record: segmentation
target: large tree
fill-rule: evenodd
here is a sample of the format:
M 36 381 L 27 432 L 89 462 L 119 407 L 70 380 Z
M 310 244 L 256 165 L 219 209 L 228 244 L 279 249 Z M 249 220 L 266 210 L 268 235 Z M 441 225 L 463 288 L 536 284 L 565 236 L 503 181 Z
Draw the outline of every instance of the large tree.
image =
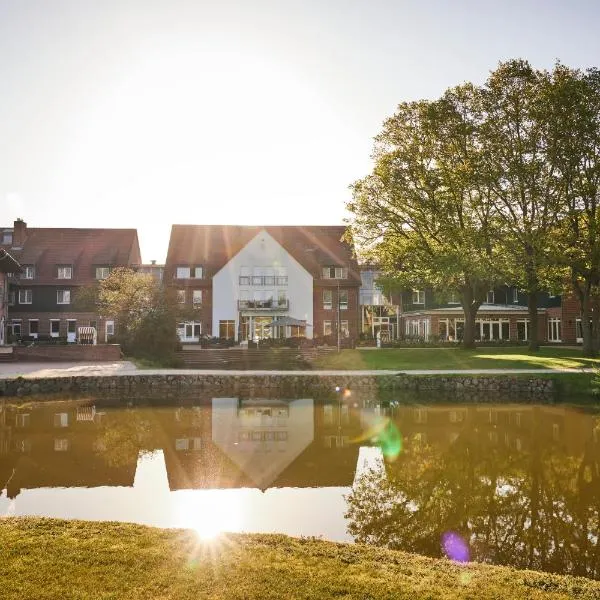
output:
M 469 84 L 447 91 L 440 100 L 409 102 L 400 105 L 395 115 L 386 121 L 382 131 L 376 138 L 374 154 L 375 166 L 372 173 L 353 185 L 353 199 L 347 207 L 353 215 L 350 231 L 368 258 L 380 265 L 387 281 L 410 287 L 431 286 L 439 290 L 456 291 L 460 296 L 465 316 L 464 347 L 474 347 L 475 318 L 487 292 L 497 280 L 494 268 L 500 259 L 495 254 L 490 230 L 494 222 L 493 206 L 490 200 L 490 192 L 479 175 L 481 158 L 477 137 L 479 114 L 474 110 L 476 89 Z
M 557 65 L 547 92 L 552 112 L 550 135 L 553 161 L 560 175 L 566 202 L 565 215 L 557 232 L 556 261 L 568 271 L 564 279 L 570 283 L 568 292 L 574 293 L 579 301 L 582 317 L 583 355 L 592 356 L 599 350 L 599 318 L 598 307 L 592 312 L 595 291 L 597 295 L 600 279 L 600 73 L 595 69 L 584 72 Z
M 479 110 L 483 116 L 479 131 L 479 139 L 482 151 L 481 173 L 492 192 L 491 197 L 500 226 L 495 230 L 496 241 L 504 247 L 503 255 L 507 257 L 505 277 L 526 291 L 528 297 L 530 350 L 537 350 L 539 346 L 538 321 L 538 295 L 550 284 L 548 274 L 554 272 L 551 248 L 558 225 L 564 213 L 564 187 L 553 157 L 551 138 L 553 111 L 551 98 L 546 92 L 551 82 L 551 73 L 533 69 L 527 61 L 513 60 L 499 65 L 479 91 Z

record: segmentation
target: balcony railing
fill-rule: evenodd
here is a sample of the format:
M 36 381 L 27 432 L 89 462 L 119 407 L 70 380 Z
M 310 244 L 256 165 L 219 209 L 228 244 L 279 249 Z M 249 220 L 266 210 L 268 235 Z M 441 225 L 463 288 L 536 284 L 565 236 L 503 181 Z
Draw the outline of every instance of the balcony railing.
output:
M 258 286 L 288 286 L 288 276 L 239 276 L 239 285 Z
M 238 310 L 261 310 L 284 311 L 289 309 L 289 300 L 270 300 L 238 300 Z

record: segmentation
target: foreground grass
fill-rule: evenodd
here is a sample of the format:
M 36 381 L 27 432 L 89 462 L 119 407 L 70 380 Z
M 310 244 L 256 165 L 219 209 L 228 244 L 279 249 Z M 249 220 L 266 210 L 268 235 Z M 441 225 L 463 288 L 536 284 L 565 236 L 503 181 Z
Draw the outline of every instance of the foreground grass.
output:
M 0 594 L 2 598 L 107 598 L 148 599 L 243 598 L 368 599 L 529 598 L 600 598 L 600 583 L 586 579 L 476 564 L 465 565 L 370 547 L 337 544 L 311 539 L 295 539 L 277 535 L 229 535 L 209 543 L 203 543 L 190 531 L 154 529 L 136 525 L 26 518 L 1 520 L 0 525 Z
M 315 368 L 324 369 L 345 369 L 349 370 L 376 369 L 420 370 L 433 369 L 441 370 L 450 369 L 549 369 L 595 367 L 600 367 L 600 359 L 584 358 L 580 350 L 556 347 L 542 347 L 537 353 L 531 353 L 522 347 L 505 348 L 501 347 L 466 350 L 458 348 L 413 348 L 362 350 L 344 350 L 339 353 L 332 353 L 318 359 L 315 363 Z

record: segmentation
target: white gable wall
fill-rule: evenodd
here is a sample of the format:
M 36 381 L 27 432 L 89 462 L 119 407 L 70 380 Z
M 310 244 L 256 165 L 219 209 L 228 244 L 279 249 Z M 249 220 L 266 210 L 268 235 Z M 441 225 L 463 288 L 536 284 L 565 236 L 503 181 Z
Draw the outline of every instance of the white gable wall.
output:
M 235 320 L 236 340 L 239 327 L 238 300 L 240 296 L 239 278 L 242 266 L 253 268 L 277 266 L 287 267 L 288 286 L 275 286 L 279 289 L 286 289 L 289 302 L 289 312 L 277 312 L 277 315 L 285 315 L 307 321 L 306 337 L 313 338 L 313 278 L 266 230 L 262 230 L 213 277 L 212 284 L 213 303 L 212 316 L 212 336 L 219 337 L 219 320 Z M 272 289 L 273 286 L 256 286 L 251 289 Z

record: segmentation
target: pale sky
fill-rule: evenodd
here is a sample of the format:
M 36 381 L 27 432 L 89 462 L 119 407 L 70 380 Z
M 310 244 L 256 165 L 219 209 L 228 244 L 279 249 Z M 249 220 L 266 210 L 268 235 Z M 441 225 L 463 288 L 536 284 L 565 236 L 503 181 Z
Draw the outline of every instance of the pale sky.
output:
M 144 261 L 165 259 L 171 223 L 280 224 L 341 224 L 351 182 L 369 173 L 373 138 L 400 101 L 439 96 L 447 87 L 469 80 L 480 84 L 499 61 L 522 56 L 540 68 L 550 68 L 557 59 L 572 67 L 600 66 L 600 4 L 594 0 L 545 1 L 369 0 L 0 0 L 0 225 L 9 225 L 19 216 L 35 227 L 137 227 Z

